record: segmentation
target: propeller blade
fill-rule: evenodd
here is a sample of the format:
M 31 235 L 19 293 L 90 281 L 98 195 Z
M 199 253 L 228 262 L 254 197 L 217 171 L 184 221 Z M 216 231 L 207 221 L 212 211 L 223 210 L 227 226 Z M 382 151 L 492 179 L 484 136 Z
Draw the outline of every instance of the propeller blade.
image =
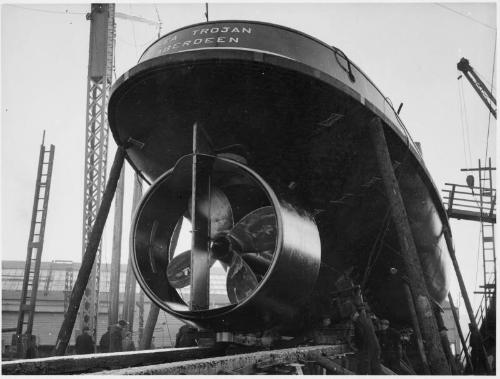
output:
M 201 200 L 199 205 L 202 213 L 207 219 L 210 214 L 210 235 L 212 238 L 218 234 L 229 231 L 233 226 L 233 215 L 230 203 L 226 195 L 216 187 L 212 186 L 210 190 L 210 204 L 208 200 Z M 188 203 L 188 207 L 189 219 L 191 219 L 192 201 L 192 197 Z
M 175 288 L 183 288 L 190 285 L 191 269 L 191 250 L 187 250 L 176 256 L 170 261 L 167 267 L 167 278 L 171 286 Z M 210 267 L 212 267 L 216 260 L 210 255 Z M 226 271 L 227 265 L 223 264 L 223 267 Z
M 271 264 L 272 263 L 273 251 L 264 251 L 266 252 L 252 253 L 245 253 L 241 255 L 242 259 L 247 263 L 253 272 L 260 275 L 264 275 Z
M 187 250 L 176 256 L 170 261 L 167 267 L 167 278 L 171 286 L 175 288 L 182 288 L 187 286 L 190 284 L 191 268 L 190 270 L 191 260 L 191 250 Z
M 232 261 L 227 275 L 226 286 L 228 297 L 231 303 L 236 303 L 241 301 L 247 297 L 258 285 L 258 281 L 255 275 L 247 263 L 237 254 L 233 254 Z
M 265 207 L 259 208 L 243 217 L 233 228 L 229 233 L 229 236 L 239 244 L 242 253 L 251 252 L 274 251 L 277 233 L 277 225 L 276 216 L 272 207 L 270 205 Z

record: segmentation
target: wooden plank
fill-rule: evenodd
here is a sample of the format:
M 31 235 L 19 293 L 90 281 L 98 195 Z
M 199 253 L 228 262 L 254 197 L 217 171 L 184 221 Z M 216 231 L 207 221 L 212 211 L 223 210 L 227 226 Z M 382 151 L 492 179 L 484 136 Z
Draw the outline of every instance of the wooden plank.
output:
M 7 375 L 20 374 L 25 375 L 42 374 L 46 375 L 61 374 L 70 374 L 91 373 L 106 370 L 122 369 L 125 367 L 133 367 L 148 364 L 148 365 L 211 357 L 217 356 L 222 352 L 220 348 L 190 348 L 174 348 L 142 351 L 120 352 L 99 354 L 79 355 L 22 360 L 11 361 L 2 363 L 2 374 Z
M 111 375 L 195 375 L 203 374 L 206 375 L 216 375 L 220 373 L 235 372 L 239 372 L 243 368 L 247 368 L 260 363 L 272 361 L 273 364 L 289 364 L 295 362 L 312 360 L 312 354 L 317 354 L 332 355 L 345 353 L 347 349 L 346 345 L 334 345 L 328 346 L 322 345 L 287 349 L 255 352 L 247 354 L 242 354 L 212 358 L 145 366 L 141 367 L 101 372 L 100 374 Z
M 452 209 L 454 210 L 448 210 L 447 213 L 449 218 L 464 219 L 464 220 L 477 221 L 477 222 L 481 221 L 489 223 L 496 223 L 496 215 L 483 214 L 482 217 L 479 212 L 465 211 L 467 210 Z

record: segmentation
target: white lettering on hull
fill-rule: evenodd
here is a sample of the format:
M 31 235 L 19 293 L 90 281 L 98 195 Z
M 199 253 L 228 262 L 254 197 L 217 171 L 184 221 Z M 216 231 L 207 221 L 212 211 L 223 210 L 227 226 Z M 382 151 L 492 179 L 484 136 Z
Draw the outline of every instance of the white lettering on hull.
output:
M 216 43 L 221 44 L 239 44 L 239 37 L 233 37 L 229 36 L 229 37 L 222 36 L 215 38 L 217 37 L 198 38 L 193 40 L 189 40 L 181 42 L 177 42 L 163 47 L 159 50 L 159 53 L 162 54 L 178 49 L 181 47 L 188 47 L 196 45 L 207 44 L 212 44 Z
M 251 34 L 253 32 L 252 31 L 251 27 L 232 27 L 224 26 L 222 27 L 214 27 L 209 29 L 207 28 L 200 29 L 196 29 L 192 31 L 193 36 L 195 36 L 203 34 L 207 34 L 228 33 Z

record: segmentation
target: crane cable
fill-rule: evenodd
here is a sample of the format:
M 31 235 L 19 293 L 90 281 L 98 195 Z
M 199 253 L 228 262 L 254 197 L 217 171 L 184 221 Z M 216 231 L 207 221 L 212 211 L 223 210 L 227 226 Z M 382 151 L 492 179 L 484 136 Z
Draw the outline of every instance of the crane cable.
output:
M 489 141 L 490 130 L 491 120 L 491 112 L 489 112 L 488 119 L 488 124 L 486 140 L 485 161 L 485 165 L 487 160 L 488 155 Z M 493 93 L 493 86 L 495 70 L 496 49 L 496 38 L 494 41 L 494 50 L 492 67 L 491 86 L 490 92 Z
M 472 165 L 472 160 L 470 142 L 470 135 L 468 121 L 466 104 L 465 99 L 463 85 L 463 81 L 459 81 L 458 85 L 459 99 L 460 118 L 462 129 L 462 134 L 464 146 L 464 150 L 465 166 L 469 166 Z M 467 150 L 468 152 L 468 162 L 467 159 Z M 461 77 L 459 75 L 459 80 Z

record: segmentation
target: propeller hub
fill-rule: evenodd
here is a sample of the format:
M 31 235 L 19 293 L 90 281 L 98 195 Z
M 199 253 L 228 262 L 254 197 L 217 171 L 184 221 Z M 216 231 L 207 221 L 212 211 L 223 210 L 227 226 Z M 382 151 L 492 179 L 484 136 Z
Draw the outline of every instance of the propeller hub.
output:
M 212 241 L 210 246 L 212 254 L 214 258 L 223 262 L 228 263 L 230 262 L 232 254 L 232 244 L 230 240 L 226 235 L 222 235 L 217 237 Z

